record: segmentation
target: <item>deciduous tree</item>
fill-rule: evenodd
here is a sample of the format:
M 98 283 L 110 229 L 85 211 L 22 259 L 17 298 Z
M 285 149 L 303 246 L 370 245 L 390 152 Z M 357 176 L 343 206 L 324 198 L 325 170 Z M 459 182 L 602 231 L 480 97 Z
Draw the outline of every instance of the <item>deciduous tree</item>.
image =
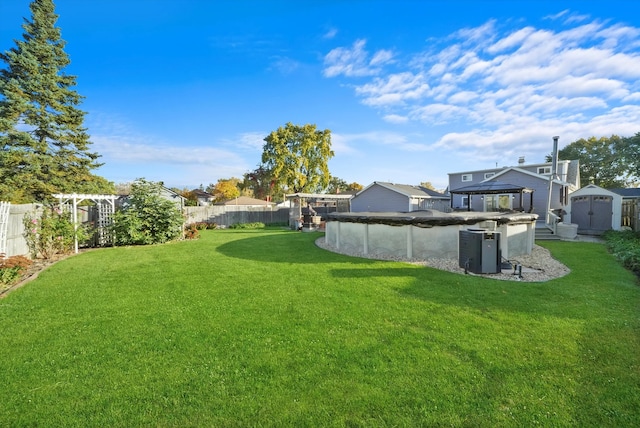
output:
M 32 13 L 31 20 L 25 19 L 23 25 L 23 40 L 16 40 L 16 46 L 0 55 L 0 59 L 6 64 L 6 68 L 0 70 L 0 198 L 20 202 L 44 201 L 57 192 L 100 193 L 113 191 L 113 184 L 92 174 L 92 170 L 100 166 L 97 160 L 100 156 L 90 150 L 89 136 L 83 124 L 85 112 L 78 108 L 82 98 L 75 90 L 76 77 L 65 73 L 64 69 L 70 62 L 60 30 L 56 25 L 57 17 L 53 0 L 33 0 L 29 7 Z
M 210 189 L 208 187 L 208 192 L 212 194 L 215 198 L 215 201 L 218 202 L 234 199 L 240 196 L 240 190 L 237 184 L 241 181 L 236 178 L 232 178 L 228 179 L 219 179 L 217 183 Z
M 337 177 L 332 176 L 330 180 L 329 186 L 327 188 L 327 193 L 355 192 L 362 190 L 363 186 L 356 182 L 348 183 L 344 180 Z
M 266 200 L 279 201 L 283 200 L 283 196 L 284 192 L 280 185 L 277 186 L 273 179 L 270 171 L 262 165 L 260 165 L 254 170 L 244 174 L 244 179 L 243 188 L 247 195 L 259 199 Z
M 270 171 L 273 182 L 283 187 L 288 191 L 293 193 L 302 192 L 317 192 L 327 187 L 331 176 L 328 167 L 328 161 L 335 155 L 331 148 L 331 131 L 327 129 L 321 131 L 316 129 L 316 125 L 308 124 L 301 126 L 288 123 L 284 126 L 271 133 L 264 139 L 265 143 L 263 147 L 262 162 L 265 169 Z
M 625 138 L 619 143 L 617 151 L 626 167 L 626 172 L 625 177 L 628 185 L 636 187 L 640 184 L 640 133 L 636 133 L 634 136 Z
M 581 187 L 592 183 L 604 188 L 624 187 L 626 183 L 624 178 L 626 170 L 626 166 L 622 157 L 617 152 L 622 143 L 622 138 L 613 134 L 611 137 L 580 139 L 569 144 L 558 152 L 558 158 L 562 160 L 579 160 L 580 165 Z M 551 156 L 547 156 L 547 161 L 551 161 Z

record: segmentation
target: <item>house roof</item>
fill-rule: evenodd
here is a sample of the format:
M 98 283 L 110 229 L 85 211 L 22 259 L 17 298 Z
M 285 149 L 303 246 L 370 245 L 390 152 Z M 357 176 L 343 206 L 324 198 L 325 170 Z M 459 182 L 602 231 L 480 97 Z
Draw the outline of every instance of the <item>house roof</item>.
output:
M 208 198 L 212 198 L 215 197 L 211 194 L 207 192 L 200 189 L 196 189 L 192 190 L 192 192 L 196 197 Z
M 507 166 L 474 170 L 465 171 L 450 173 L 447 175 L 471 174 L 475 173 L 494 172 L 498 172 L 506 169 L 515 168 L 524 168 L 522 167 L 532 168 L 552 166 L 552 162 L 546 162 L 542 163 L 529 163 Z M 570 166 L 578 162 L 575 160 L 558 160 L 558 164 L 563 163 L 568 163 Z
M 515 193 L 531 193 L 534 191 L 526 187 L 514 185 L 497 181 L 489 181 L 467 186 L 456 189 L 450 190 L 450 193 L 457 194 L 468 194 L 472 195 L 477 194 L 492 194 Z
M 607 189 L 610 191 L 620 195 L 624 197 L 633 198 L 640 198 L 640 188 L 616 188 L 612 189 Z
M 248 206 L 262 205 L 266 206 L 275 205 L 273 202 L 265 201 L 266 200 L 257 199 L 245 196 L 240 196 L 240 197 L 225 201 L 214 204 L 217 205 L 241 205 Z
M 533 177 L 543 181 L 548 182 L 549 180 L 549 176 L 540 174 L 516 167 L 508 167 L 499 172 L 492 176 L 482 181 L 484 183 L 494 181 L 501 176 L 506 174 L 511 171 L 519 173 Z M 552 180 L 557 183 L 566 184 L 567 183 L 559 179 Z
M 424 199 L 443 199 L 450 200 L 449 196 L 443 194 L 438 192 L 421 186 L 417 186 L 376 181 L 359 192 L 358 195 L 374 185 L 378 185 L 411 198 Z
M 499 177 L 510 171 L 514 171 L 547 181 L 549 180 L 549 176 L 544 174 L 539 174 L 527 169 L 541 167 L 551 167 L 553 164 L 549 162 L 547 163 L 533 164 L 529 164 L 514 166 L 507 166 L 500 168 L 492 168 L 488 169 L 471 171 L 460 173 L 449 173 L 448 176 L 463 174 L 486 173 L 495 173 L 492 176 L 482 181 L 487 181 L 494 180 Z M 558 178 L 554 179 L 554 182 L 564 185 L 568 185 L 576 187 L 576 188 L 580 186 L 579 160 L 559 160 L 557 164 L 566 164 L 566 170 L 564 179 Z

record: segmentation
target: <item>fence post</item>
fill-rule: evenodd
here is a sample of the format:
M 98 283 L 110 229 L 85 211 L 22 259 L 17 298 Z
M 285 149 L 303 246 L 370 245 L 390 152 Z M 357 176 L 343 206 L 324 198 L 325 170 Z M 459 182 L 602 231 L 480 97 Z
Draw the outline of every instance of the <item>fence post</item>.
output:
M 0 257 L 8 257 L 7 252 L 7 235 L 9 219 L 10 210 L 11 202 L 0 202 Z

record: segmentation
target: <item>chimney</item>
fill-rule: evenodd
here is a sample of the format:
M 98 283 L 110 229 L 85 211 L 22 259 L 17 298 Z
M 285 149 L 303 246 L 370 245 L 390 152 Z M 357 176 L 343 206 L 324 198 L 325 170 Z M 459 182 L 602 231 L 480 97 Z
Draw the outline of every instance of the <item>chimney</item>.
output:
M 525 158 L 524 156 L 520 156 L 518 160 L 518 164 L 521 165 L 523 165 L 525 162 Z

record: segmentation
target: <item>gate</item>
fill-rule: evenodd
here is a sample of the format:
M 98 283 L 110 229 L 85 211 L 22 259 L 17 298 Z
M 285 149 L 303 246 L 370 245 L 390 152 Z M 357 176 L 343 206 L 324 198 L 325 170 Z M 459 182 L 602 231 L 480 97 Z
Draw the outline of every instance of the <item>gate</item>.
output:
M 622 205 L 622 211 L 621 226 L 630 228 L 635 231 L 640 230 L 640 225 L 637 224 L 638 220 L 638 207 L 640 204 L 638 200 L 623 200 Z
M 600 234 L 612 228 L 613 200 L 612 196 L 596 195 L 588 195 L 584 196 L 578 196 L 572 197 L 571 222 L 577 224 L 579 233 L 586 234 Z

